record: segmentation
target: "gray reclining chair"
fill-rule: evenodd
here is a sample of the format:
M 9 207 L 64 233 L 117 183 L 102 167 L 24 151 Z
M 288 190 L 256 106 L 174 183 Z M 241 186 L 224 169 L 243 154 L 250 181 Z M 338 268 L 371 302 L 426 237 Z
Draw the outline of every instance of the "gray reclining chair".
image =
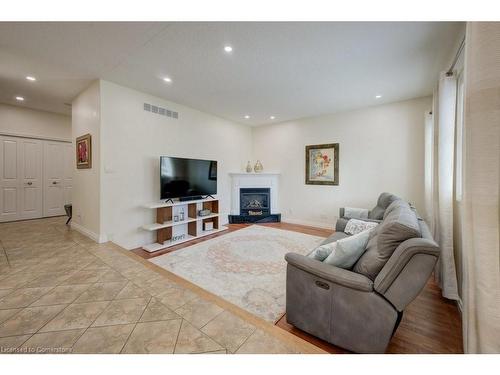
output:
M 302 330 L 333 344 L 354 352 L 365 353 L 384 353 L 399 323 L 404 309 L 422 290 L 433 270 L 440 253 L 438 246 L 432 237 L 427 226 L 405 202 L 399 200 L 391 211 L 384 214 L 384 218 L 371 235 L 365 252 L 351 270 L 339 268 L 299 254 L 291 253 L 286 254 L 287 268 L 286 301 L 286 318 L 289 323 Z M 384 246 L 398 237 L 404 239 L 391 254 L 384 253 Z M 324 242 L 331 242 L 347 236 L 344 232 L 338 232 Z
M 339 231 L 343 232 L 346 225 L 349 219 L 361 219 L 367 221 L 377 222 L 381 222 L 383 218 L 385 212 L 391 203 L 400 198 L 393 194 L 385 192 L 382 192 L 378 198 L 376 206 L 370 210 L 368 210 L 367 217 L 365 218 L 349 216 L 346 216 L 344 207 L 339 208 L 339 218 L 336 223 L 336 231 L 339 232 Z

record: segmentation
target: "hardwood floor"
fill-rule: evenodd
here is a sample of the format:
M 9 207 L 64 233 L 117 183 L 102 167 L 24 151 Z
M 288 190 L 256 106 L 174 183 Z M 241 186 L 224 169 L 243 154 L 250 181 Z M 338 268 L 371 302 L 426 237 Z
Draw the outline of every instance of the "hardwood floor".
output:
M 431 278 L 422 292 L 405 310 L 401 323 L 390 343 L 386 353 L 412 354 L 421 353 L 463 353 L 461 320 L 459 311 L 455 303 L 442 297 L 440 290 L 432 278 Z M 344 350 L 308 334 L 287 323 L 285 314 L 275 325 L 295 335 L 330 353 L 349 353 Z M 141 249 L 134 249 L 134 253 L 146 259 L 158 256 L 176 250 L 247 227 L 252 224 L 230 224 L 227 231 L 222 232 L 175 246 L 165 250 L 153 253 L 149 253 Z M 262 225 L 325 237 L 331 234 L 333 230 L 322 229 L 287 223 L 267 223 Z

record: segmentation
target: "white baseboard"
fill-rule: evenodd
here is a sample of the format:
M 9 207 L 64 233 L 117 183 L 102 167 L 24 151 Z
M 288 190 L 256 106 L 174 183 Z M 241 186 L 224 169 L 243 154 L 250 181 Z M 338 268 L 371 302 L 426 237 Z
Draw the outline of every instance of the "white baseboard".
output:
M 294 224 L 302 225 L 320 228 L 333 230 L 335 229 L 335 225 L 333 224 L 321 222 L 317 222 L 304 220 L 294 219 L 283 217 L 282 218 L 282 222 Z
M 105 235 L 100 235 L 93 232 L 79 224 L 74 222 L 71 222 L 71 228 L 88 237 L 98 243 L 103 243 L 107 242 L 107 239 Z

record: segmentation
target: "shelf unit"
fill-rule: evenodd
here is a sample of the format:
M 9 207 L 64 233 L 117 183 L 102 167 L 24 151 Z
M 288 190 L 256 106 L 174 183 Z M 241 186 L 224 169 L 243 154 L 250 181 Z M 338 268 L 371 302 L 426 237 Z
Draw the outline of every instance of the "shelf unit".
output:
M 196 239 L 205 236 L 223 231 L 228 228 L 220 225 L 219 199 L 204 199 L 191 201 L 170 203 L 160 202 L 156 202 L 144 205 L 145 208 L 152 209 L 156 209 L 156 223 L 143 225 L 142 229 L 148 231 L 156 231 L 156 243 L 143 246 L 144 251 L 153 252 Z M 198 216 L 198 211 L 202 209 L 209 209 L 212 214 L 205 216 Z M 183 210 L 185 217 L 183 221 L 174 221 L 174 216 L 179 214 Z M 205 226 L 208 222 L 213 223 L 213 230 L 204 230 Z M 185 237 L 179 239 L 174 238 L 182 235 Z

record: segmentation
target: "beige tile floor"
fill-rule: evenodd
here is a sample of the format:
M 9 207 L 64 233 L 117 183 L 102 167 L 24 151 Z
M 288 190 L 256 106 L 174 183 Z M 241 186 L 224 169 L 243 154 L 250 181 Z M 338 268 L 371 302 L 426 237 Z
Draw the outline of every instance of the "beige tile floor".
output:
M 98 244 L 64 225 L 65 218 L 44 219 L 0 224 L 0 353 L 236 353 L 285 353 L 318 352 L 315 347 L 213 296 L 180 280 L 112 243 Z

